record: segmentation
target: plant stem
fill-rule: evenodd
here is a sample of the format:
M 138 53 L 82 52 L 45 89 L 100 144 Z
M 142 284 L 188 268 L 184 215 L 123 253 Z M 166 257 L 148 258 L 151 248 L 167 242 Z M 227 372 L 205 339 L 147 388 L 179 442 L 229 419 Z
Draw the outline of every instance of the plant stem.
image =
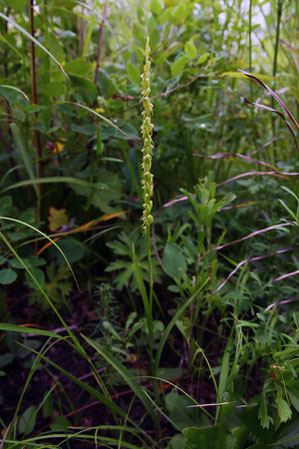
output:
M 277 67 L 278 53 L 279 46 L 280 26 L 282 14 L 282 10 L 283 0 L 278 0 L 277 9 L 277 15 L 276 34 L 275 43 L 274 54 L 273 67 L 272 74 L 274 79 L 273 84 L 273 90 L 275 91 L 276 84 L 275 79 L 277 71 Z M 275 127 L 275 123 L 276 121 L 273 115 L 272 114 L 272 135 L 274 139 L 276 135 Z M 271 98 L 271 107 L 274 108 L 275 106 L 275 101 L 272 95 Z M 273 162 L 275 162 L 274 159 L 274 147 L 273 150 Z
M 252 73 L 252 0 L 250 0 L 249 9 L 249 72 Z M 251 82 L 250 84 L 250 97 L 251 103 L 253 100 L 253 87 Z
M 108 7 L 108 0 L 105 0 L 105 4 L 104 11 L 101 24 L 100 31 L 98 47 L 97 58 L 96 70 L 95 73 L 94 84 L 97 84 L 98 78 L 98 74 L 100 65 L 100 61 L 102 46 L 104 30 L 104 27 L 106 19 Z
M 282 14 L 282 8 L 283 2 L 282 0 L 278 0 L 277 11 L 277 20 L 276 33 L 275 46 L 274 55 L 273 66 L 273 70 L 272 74 L 274 79 L 273 90 L 275 90 L 275 79 L 277 71 L 277 64 L 278 54 L 279 44 L 280 30 L 280 26 Z M 272 95 L 271 100 L 272 107 L 274 107 L 275 103 L 273 96 Z
M 30 39 L 30 65 L 31 87 L 31 103 L 35 106 L 37 103 L 36 75 L 35 64 L 35 46 L 34 42 Z M 37 180 L 40 176 L 40 170 L 39 161 L 41 157 L 41 146 L 40 137 L 37 129 L 34 129 L 35 162 L 36 174 Z M 35 32 L 34 27 L 34 0 L 29 0 L 29 22 L 30 34 L 34 37 Z M 40 184 L 37 184 L 37 223 L 41 222 L 40 221 L 40 211 L 41 195 L 41 191 Z M 36 111 L 33 114 L 33 120 L 34 128 L 36 128 L 37 118 Z M 37 245 L 35 249 L 37 251 Z

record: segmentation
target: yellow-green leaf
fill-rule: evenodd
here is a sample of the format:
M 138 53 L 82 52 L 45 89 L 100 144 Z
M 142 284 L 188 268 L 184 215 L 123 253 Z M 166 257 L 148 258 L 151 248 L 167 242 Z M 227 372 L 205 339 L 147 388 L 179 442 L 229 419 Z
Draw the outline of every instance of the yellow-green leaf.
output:
M 50 231 L 54 232 L 62 226 L 68 223 L 68 217 L 67 219 L 66 209 L 64 209 L 58 210 L 53 207 L 49 207 L 49 214 L 50 214 L 48 218 L 49 222 L 49 227 Z
M 136 66 L 133 63 L 129 62 L 127 64 L 127 71 L 128 75 L 131 80 L 132 81 L 137 84 L 140 84 L 141 78 L 140 72 Z
M 197 50 L 195 46 L 192 41 L 187 41 L 184 47 L 184 49 L 186 53 L 190 60 L 191 59 L 195 59 L 197 55 Z

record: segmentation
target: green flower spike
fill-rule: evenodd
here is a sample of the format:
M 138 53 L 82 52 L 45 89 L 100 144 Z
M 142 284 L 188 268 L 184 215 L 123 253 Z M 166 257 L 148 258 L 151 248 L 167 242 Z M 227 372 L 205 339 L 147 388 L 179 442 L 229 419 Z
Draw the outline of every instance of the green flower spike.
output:
M 142 151 L 143 155 L 141 167 L 142 169 L 142 179 L 143 201 L 143 205 L 142 226 L 145 233 L 153 222 L 153 217 L 151 214 L 153 204 L 151 199 L 153 194 L 153 176 L 151 172 L 152 158 L 153 155 L 152 150 L 153 146 L 152 135 L 153 124 L 151 122 L 151 117 L 153 106 L 150 100 L 150 62 L 149 57 L 150 53 L 149 38 L 147 40 L 145 51 L 145 59 L 144 72 L 142 75 L 142 86 L 143 88 L 141 101 L 144 109 L 142 113 L 143 119 L 141 130 L 143 145 Z

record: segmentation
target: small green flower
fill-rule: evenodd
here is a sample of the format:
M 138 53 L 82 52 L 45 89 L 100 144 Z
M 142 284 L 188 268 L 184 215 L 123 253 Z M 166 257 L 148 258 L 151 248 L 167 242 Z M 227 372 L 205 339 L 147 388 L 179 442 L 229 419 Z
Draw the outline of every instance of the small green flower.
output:
M 142 226 L 145 232 L 149 228 L 153 221 L 153 217 L 151 214 L 153 204 L 151 199 L 153 194 L 153 176 L 151 172 L 152 158 L 153 154 L 152 152 L 153 146 L 152 135 L 153 125 L 151 122 L 151 115 L 154 107 L 150 101 L 150 62 L 149 57 L 150 53 L 149 38 L 147 40 L 145 51 L 145 59 L 144 72 L 142 76 L 142 86 L 143 88 L 141 101 L 143 104 L 143 110 L 142 114 L 143 118 L 141 129 L 143 144 L 143 150 L 142 148 L 143 157 L 141 166 L 142 168 L 142 179 L 143 201 L 143 205 Z

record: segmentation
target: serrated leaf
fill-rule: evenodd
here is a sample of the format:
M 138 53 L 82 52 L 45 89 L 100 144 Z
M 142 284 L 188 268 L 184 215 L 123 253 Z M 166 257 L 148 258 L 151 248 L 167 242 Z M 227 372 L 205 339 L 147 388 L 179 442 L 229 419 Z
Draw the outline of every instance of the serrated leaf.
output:
M 292 413 L 291 409 L 286 401 L 282 398 L 282 393 L 278 389 L 277 394 L 277 400 L 278 414 L 281 422 L 285 422 L 292 417 Z
M 49 214 L 48 218 L 49 222 L 49 227 L 50 231 L 54 232 L 62 226 L 67 224 L 68 222 L 67 214 L 66 213 L 66 209 L 62 209 L 58 210 L 54 207 L 50 207 L 49 210 Z
M 197 55 L 197 50 L 195 46 L 192 41 L 187 41 L 184 47 L 184 49 L 186 53 L 190 60 L 191 59 L 195 59 Z
M 8 269 L 4 269 L 0 270 L 0 284 L 7 285 L 12 283 L 16 280 L 17 276 L 16 272 L 13 270 L 9 268 Z
M 139 85 L 141 80 L 141 77 L 140 72 L 136 66 L 133 63 L 129 62 L 127 64 L 127 72 L 130 79 L 135 83 Z
M 261 400 L 259 409 L 258 414 L 259 420 L 260 418 L 261 426 L 264 428 L 269 428 L 270 422 L 273 422 L 273 419 L 268 415 L 267 408 L 267 403 L 265 391 L 263 391 L 261 395 Z
M 176 61 L 175 61 L 171 67 L 171 70 L 172 76 L 176 76 L 180 74 L 183 71 L 188 60 L 187 56 L 182 56 Z

